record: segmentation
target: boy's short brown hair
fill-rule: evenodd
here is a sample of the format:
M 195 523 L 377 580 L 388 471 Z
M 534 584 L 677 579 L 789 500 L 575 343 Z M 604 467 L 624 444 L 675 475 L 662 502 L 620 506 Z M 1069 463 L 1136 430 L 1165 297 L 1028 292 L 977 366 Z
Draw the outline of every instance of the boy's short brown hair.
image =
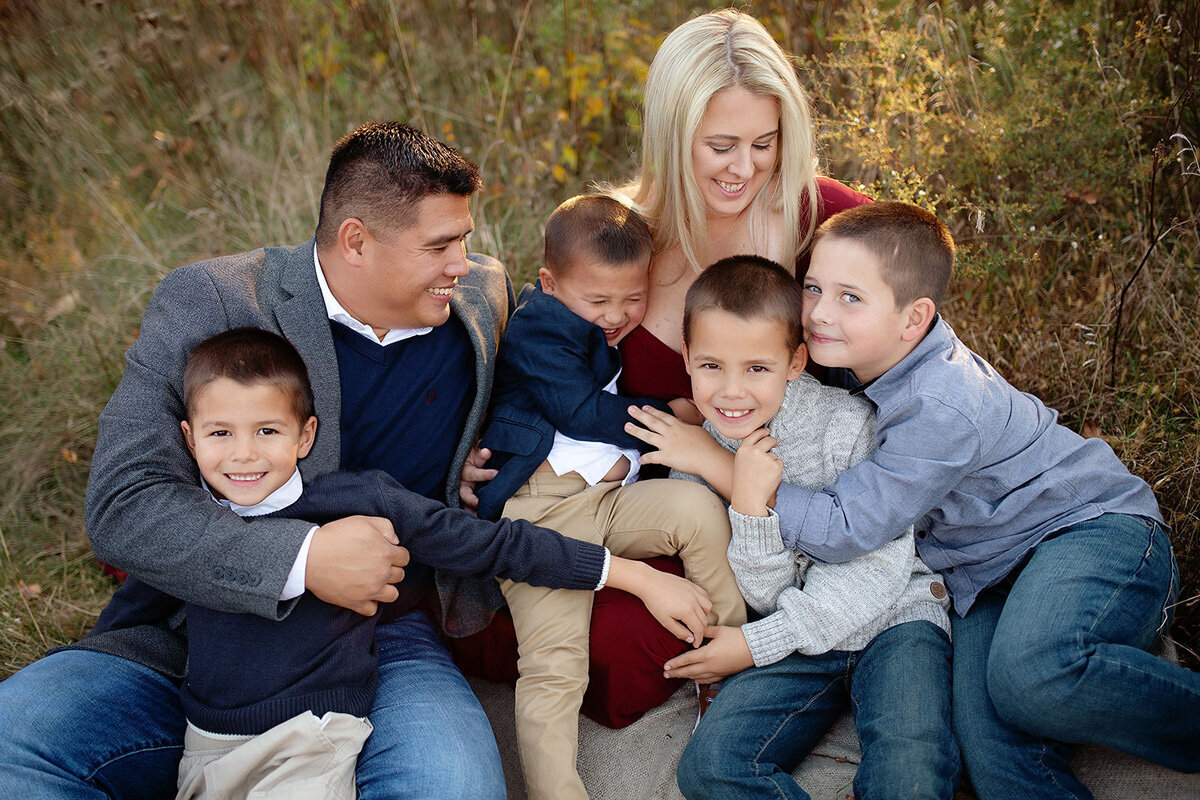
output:
M 296 420 L 302 425 L 315 414 L 314 398 L 305 363 L 292 344 L 278 334 L 252 327 L 241 327 L 228 330 L 206 339 L 189 352 L 183 379 L 183 396 L 187 418 L 191 420 L 197 397 L 204 388 L 217 379 L 227 378 L 243 385 L 268 384 L 288 395 Z
M 593 258 L 610 265 L 616 266 L 633 262 L 648 263 L 652 251 L 653 237 L 648 225 L 637 212 L 611 197 L 603 195 L 578 195 L 565 201 L 556 208 L 546 223 L 544 259 L 546 267 L 558 277 L 568 273 L 580 258 Z
M 802 342 L 803 329 L 801 311 L 803 294 L 801 286 L 789 272 L 776 262 L 756 255 L 738 255 L 725 258 L 704 269 L 687 291 L 684 304 L 683 339 L 685 344 L 689 344 L 694 318 L 702 311 L 718 309 L 746 319 L 765 319 L 779 324 L 784 329 L 788 351 L 795 351 Z
M 857 242 L 872 252 L 882 263 L 882 278 L 893 291 L 895 306 L 899 308 L 921 297 L 927 297 L 939 308 L 944 298 L 953 269 L 955 250 L 953 238 L 948 229 L 934 214 L 916 206 L 899 202 L 888 201 L 861 205 L 838 213 L 828 219 L 818 230 L 814 239 L 814 246 L 825 238 L 837 238 Z

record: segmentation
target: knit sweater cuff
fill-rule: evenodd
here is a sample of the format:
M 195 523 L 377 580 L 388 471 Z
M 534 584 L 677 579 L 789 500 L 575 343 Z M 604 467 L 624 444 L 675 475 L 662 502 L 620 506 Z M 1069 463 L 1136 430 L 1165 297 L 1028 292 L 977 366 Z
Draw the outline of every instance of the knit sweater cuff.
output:
M 785 549 L 781 537 L 779 515 L 772 509 L 768 509 L 768 516 L 749 516 L 736 511 L 731 508 L 729 512 L 733 537 L 733 546 L 743 550 L 750 554 L 777 554 Z
M 797 650 L 796 633 L 794 626 L 784 613 L 776 612 L 758 620 L 744 624 L 741 628 L 756 667 L 763 667 L 781 660 Z
M 602 578 L 606 581 L 607 577 L 605 572 L 608 561 L 608 548 L 593 543 L 579 541 L 571 574 L 564 577 L 564 585 L 560 588 L 593 591 L 600 587 Z

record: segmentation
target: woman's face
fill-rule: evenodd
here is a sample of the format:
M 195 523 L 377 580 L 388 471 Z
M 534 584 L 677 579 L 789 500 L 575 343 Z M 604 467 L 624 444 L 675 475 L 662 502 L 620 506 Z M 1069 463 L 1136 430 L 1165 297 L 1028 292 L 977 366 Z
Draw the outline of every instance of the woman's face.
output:
M 710 216 L 736 216 L 744 211 L 769 179 L 776 165 L 779 136 L 779 103 L 774 97 L 752 93 L 741 87 L 734 86 L 719 91 L 710 99 L 692 143 L 692 161 L 696 180 Z

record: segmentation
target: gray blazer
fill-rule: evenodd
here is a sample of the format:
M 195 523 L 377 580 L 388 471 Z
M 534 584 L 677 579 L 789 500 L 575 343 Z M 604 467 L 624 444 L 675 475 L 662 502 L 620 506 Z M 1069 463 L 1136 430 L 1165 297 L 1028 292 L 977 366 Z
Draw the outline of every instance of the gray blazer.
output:
M 313 263 L 312 240 L 293 248 L 274 247 L 195 263 L 172 271 L 160 283 L 146 309 L 137 339 L 127 352 L 125 374 L 100 417 L 86 500 L 86 525 L 97 557 L 178 598 L 228 612 L 246 612 L 269 618 L 283 619 L 295 601 L 279 602 L 284 583 L 310 525 L 302 521 L 266 519 L 247 522 L 212 501 L 200 485 L 198 471 L 185 446 L 178 421 L 183 417 L 182 376 L 187 352 L 205 338 L 232 327 L 254 326 L 279 332 L 296 346 L 308 366 L 320 424 L 314 447 L 300 465 L 305 480 L 338 469 L 340 454 L 340 385 L 334 344 Z M 496 259 L 472 254 L 470 274 L 460 279 L 450 306 L 469 332 L 476 354 L 476 393 L 448 477 L 445 502 L 457 506 L 458 476 L 482 422 L 491 390 L 496 351 L 514 296 L 504 268 Z M 438 588 L 448 631 L 462 636 L 484 626 L 501 602 L 493 581 L 447 579 L 438 575 Z

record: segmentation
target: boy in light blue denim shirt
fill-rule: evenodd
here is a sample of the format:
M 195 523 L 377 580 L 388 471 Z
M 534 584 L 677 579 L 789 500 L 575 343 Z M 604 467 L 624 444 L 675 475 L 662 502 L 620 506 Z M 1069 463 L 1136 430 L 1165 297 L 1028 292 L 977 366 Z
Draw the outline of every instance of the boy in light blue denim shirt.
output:
M 818 492 L 782 484 L 776 504 L 787 546 L 821 560 L 839 563 L 876 548 L 913 523 L 922 560 L 944 575 L 953 599 L 954 716 L 967 770 L 979 797 L 1092 797 L 1070 770 L 1071 743 L 1099 743 L 1182 771 L 1200 771 L 1200 675 L 1148 653 L 1167 626 L 1179 579 L 1166 528 L 1149 485 L 1130 474 L 1108 445 L 1057 425 L 1057 414 L 1032 395 L 1015 390 L 987 362 L 964 345 L 937 312 L 952 270 L 955 246 L 947 228 L 928 212 L 900 203 L 875 203 L 837 214 L 818 230 L 809 271 L 803 280 L 805 339 L 814 362 L 844 371 L 877 409 L 876 453 Z

